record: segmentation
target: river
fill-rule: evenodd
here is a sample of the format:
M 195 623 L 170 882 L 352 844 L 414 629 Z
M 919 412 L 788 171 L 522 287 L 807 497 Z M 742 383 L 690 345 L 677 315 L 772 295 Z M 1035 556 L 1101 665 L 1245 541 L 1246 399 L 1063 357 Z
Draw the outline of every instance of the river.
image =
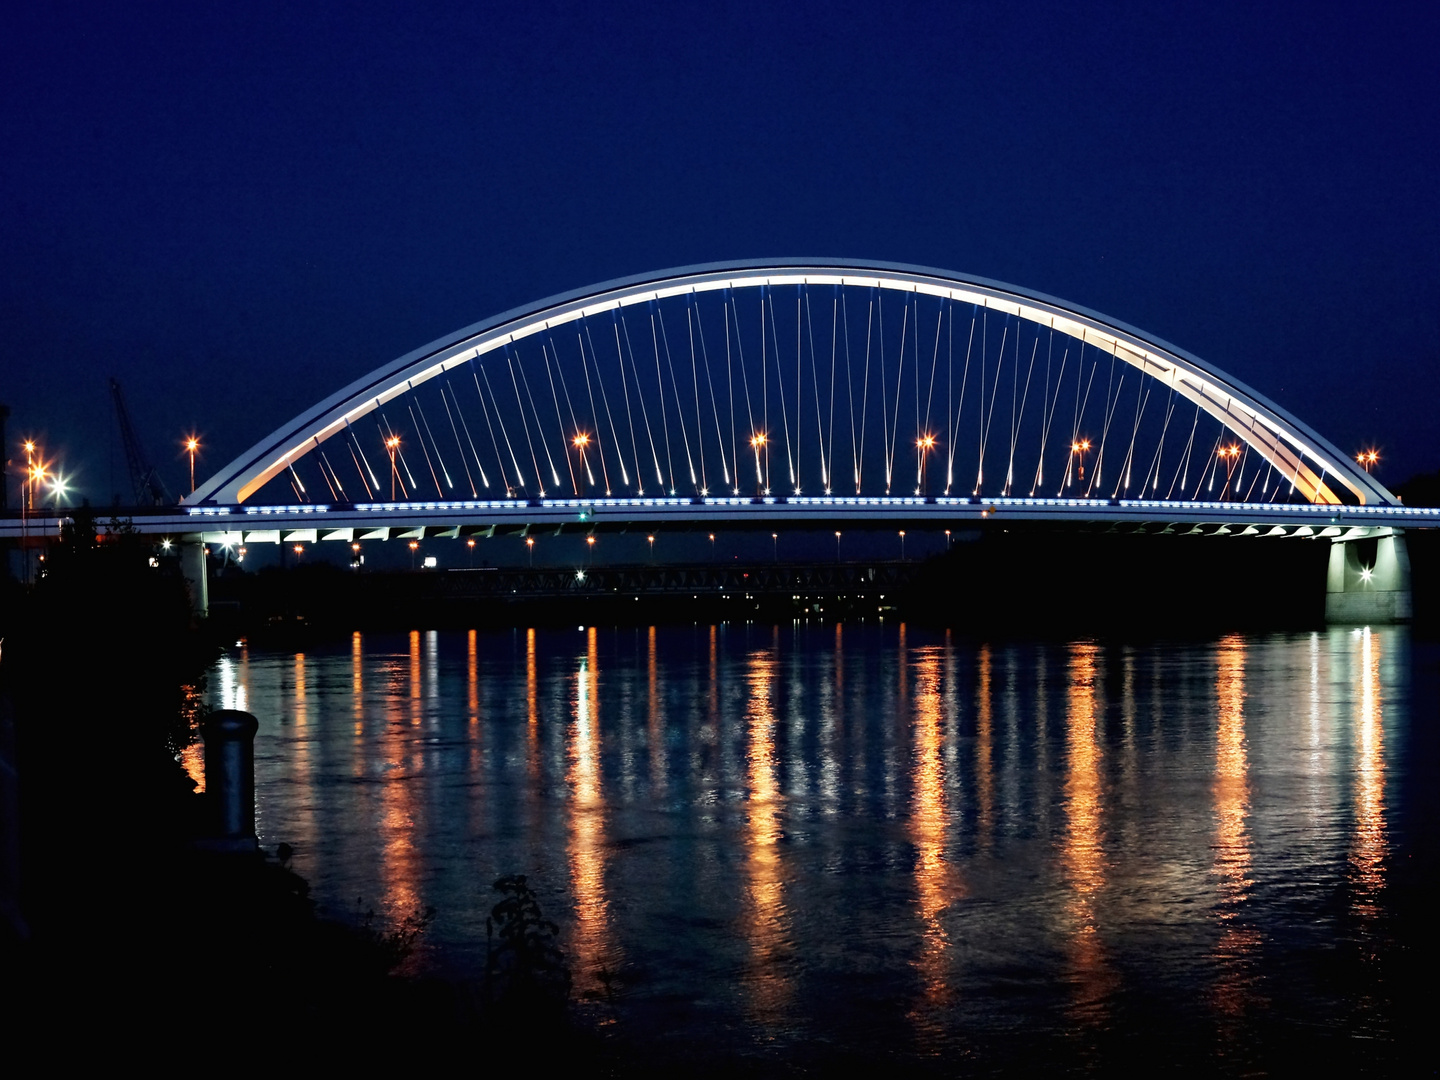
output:
M 659 1062 L 787 1069 L 871 1060 L 948 1074 L 1044 1064 L 1103 1069 L 1127 1060 L 1159 1068 L 1242 1074 L 1309 1060 L 1383 1070 L 1403 1049 L 1413 974 L 1430 956 L 1415 913 L 1434 896 L 1436 701 L 1415 688 L 1435 655 L 1403 629 L 1352 629 L 1179 640 L 976 640 L 890 621 L 366 634 L 299 653 L 232 648 L 209 675 L 210 703 L 256 713 L 257 824 L 263 845 L 288 843 L 323 912 L 346 919 L 372 907 L 388 925 L 427 905 L 437 910 L 409 970 L 471 980 L 483 970 L 494 879 L 524 872 L 562 931 L 580 1011 L 614 1038 Z

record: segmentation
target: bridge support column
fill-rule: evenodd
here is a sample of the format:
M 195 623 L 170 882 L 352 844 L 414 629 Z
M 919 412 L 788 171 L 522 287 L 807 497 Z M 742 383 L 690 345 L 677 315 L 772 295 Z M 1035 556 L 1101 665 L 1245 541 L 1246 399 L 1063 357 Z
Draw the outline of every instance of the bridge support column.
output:
M 1326 620 L 1330 623 L 1392 624 L 1410 622 L 1412 615 L 1411 567 L 1403 532 L 1393 529 L 1367 530 L 1369 535 L 1339 538 L 1332 542 L 1327 575 Z
M 203 542 L 183 541 L 181 545 L 180 559 L 182 575 L 185 579 L 190 599 L 192 614 L 204 619 L 208 614 L 207 550 Z

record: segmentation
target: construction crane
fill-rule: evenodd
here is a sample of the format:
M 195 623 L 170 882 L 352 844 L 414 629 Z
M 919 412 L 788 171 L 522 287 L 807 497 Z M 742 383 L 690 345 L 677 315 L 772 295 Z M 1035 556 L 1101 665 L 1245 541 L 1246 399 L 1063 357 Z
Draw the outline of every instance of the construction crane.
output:
M 110 377 L 109 386 L 124 448 L 136 506 L 165 506 L 175 502 L 146 456 L 137 437 L 128 412 L 120 384 L 115 378 Z

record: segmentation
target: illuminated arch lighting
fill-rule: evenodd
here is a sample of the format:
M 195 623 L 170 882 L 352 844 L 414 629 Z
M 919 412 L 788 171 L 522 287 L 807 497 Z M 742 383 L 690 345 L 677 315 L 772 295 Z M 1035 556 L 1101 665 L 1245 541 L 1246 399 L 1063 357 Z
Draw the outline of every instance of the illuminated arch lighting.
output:
M 1302 422 L 1215 366 L 1146 333 L 1095 312 L 1007 284 L 931 268 L 901 264 L 814 260 L 713 263 L 622 279 L 556 296 L 495 316 L 417 349 L 367 374 L 293 419 L 221 469 L 181 503 L 240 504 L 305 454 L 389 400 L 442 373 L 528 337 L 578 319 L 680 295 L 734 289 L 799 285 L 869 287 L 933 296 L 1008 314 L 1041 325 L 1113 354 L 1122 361 L 1172 386 L 1178 395 L 1198 405 L 1288 477 L 1306 500 L 1334 505 L 1340 501 L 1324 480 L 1342 484 L 1362 504 L 1399 505 L 1398 499 L 1350 458 Z

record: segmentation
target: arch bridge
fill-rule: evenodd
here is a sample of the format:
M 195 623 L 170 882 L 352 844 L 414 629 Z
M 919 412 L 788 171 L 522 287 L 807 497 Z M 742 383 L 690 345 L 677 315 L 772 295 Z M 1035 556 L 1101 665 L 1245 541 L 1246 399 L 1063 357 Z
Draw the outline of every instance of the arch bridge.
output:
M 937 527 L 1000 516 L 1013 521 L 1069 521 L 1247 536 L 1326 538 L 1334 542 L 1329 585 L 1335 618 L 1406 618 L 1409 568 L 1400 529 L 1435 524 L 1427 511 L 1403 507 L 1371 474 L 1311 428 L 1212 363 L 1105 315 L 1005 283 L 904 264 L 801 259 L 694 266 L 624 279 L 538 301 L 460 330 L 371 371 L 292 419 L 211 476 L 175 512 L 135 523 L 213 543 L 504 533 L 531 529 L 694 528 L 929 523 Z M 1379 537 L 1382 554 L 1374 567 L 1354 564 L 1352 539 Z

